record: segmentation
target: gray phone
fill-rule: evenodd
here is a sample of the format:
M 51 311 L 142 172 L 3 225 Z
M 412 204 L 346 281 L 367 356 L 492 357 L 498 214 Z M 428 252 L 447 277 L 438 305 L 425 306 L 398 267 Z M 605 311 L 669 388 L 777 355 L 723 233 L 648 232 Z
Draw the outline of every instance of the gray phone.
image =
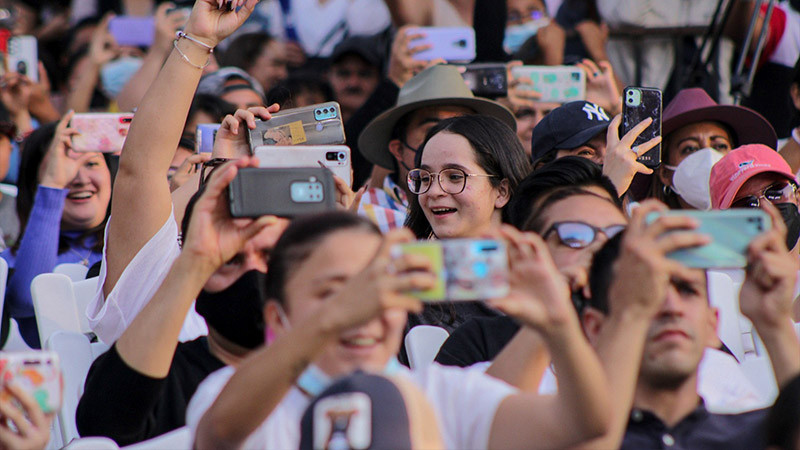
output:
M 325 168 L 244 168 L 240 169 L 228 188 L 231 217 L 258 217 L 266 215 L 273 215 L 281 217 L 294 217 L 300 215 L 318 213 L 336 209 L 336 192 L 332 172 Z

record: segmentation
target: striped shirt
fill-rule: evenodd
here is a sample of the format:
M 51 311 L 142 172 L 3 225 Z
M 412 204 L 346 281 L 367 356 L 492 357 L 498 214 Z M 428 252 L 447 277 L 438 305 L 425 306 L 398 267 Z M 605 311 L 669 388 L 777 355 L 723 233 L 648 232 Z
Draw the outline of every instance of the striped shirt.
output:
M 359 214 L 369 219 L 378 226 L 383 233 L 385 233 L 391 230 L 403 227 L 406 218 L 408 207 L 408 201 L 405 192 L 387 176 L 384 181 L 383 188 L 369 188 L 362 196 L 358 211 Z

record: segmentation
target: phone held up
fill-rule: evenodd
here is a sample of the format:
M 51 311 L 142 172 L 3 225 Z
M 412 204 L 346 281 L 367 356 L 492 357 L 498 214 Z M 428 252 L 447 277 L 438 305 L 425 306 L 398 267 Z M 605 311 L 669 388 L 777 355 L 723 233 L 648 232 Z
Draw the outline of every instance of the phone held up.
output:
M 3 386 L 12 383 L 18 386 L 36 401 L 38 405 L 45 414 L 56 412 L 61 408 L 63 390 L 60 370 L 59 357 L 55 352 L 42 350 L 31 350 L 18 352 L 0 352 L 0 378 Z M 11 394 L 3 388 L 0 392 L 0 398 L 6 401 L 12 401 Z
M 396 257 L 405 254 L 420 254 L 429 258 L 432 264 L 433 271 L 437 276 L 436 285 L 431 290 L 415 292 L 413 295 L 422 300 L 430 302 L 447 301 L 471 301 L 502 297 L 509 293 L 509 271 L 506 247 L 504 243 L 496 240 L 466 239 L 450 239 L 452 240 L 420 241 L 394 246 L 391 254 Z
M 116 153 L 121 151 L 128 133 L 134 114 L 130 113 L 81 113 L 73 116 L 70 122 L 70 127 L 78 131 L 78 134 L 72 136 L 72 149 L 79 152 L 93 152 Z
M 336 192 L 332 172 L 326 168 L 317 167 L 313 168 L 241 168 L 228 187 L 228 193 L 231 216 L 236 218 L 243 217 L 253 218 L 269 215 L 290 218 L 305 214 L 318 213 L 336 209 Z
M 476 58 L 476 39 L 474 29 L 470 27 L 419 27 L 408 31 L 409 34 L 421 34 L 425 36 L 412 40 L 409 44 L 410 49 L 424 45 L 430 45 L 429 49 L 414 54 L 413 59 L 423 61 L 427 61 L 440 58 L 448 62 L 468 63 Z
M 261 146 L 256 148 L 253 153 L 259 160 L 259 167 L 272 168 L 324 167 L 343 180 L 348 186 L 352 184 L 351 152 L 349 147 L 341 145 L 335 146 Z
M 508 88 L 507 71 L 504 64 L 492 63 L 475 63 L 471 64 L 457 66 L 465 82 L 475 96 L 489 98 L 506 97 Z
M 251 150 L 264 145 L 338 145 L 346 143 L 340 105 L 336 102 L 327 102 L 308 106 L 284 110 L 272 115 L 272 119 L 265 121 L 257 120 L 255 129 L 248 131 L 248 140 Z
M 652 222 L 662 215 L 671 216 L 691 216 L 701 224 L 694 232 L 711 236 L 712 242 L 704 246 L 680 250 L 670 253 L 668 257 L 674 259 L 691 268 L 714 269 L 727 269 L 744 268 L 747 264 L 747 249 L 754 238 L 764 232 L 770 229 L 772 225 L 770 218 L 765 212 L 759 209 L 730 209 L 726 210 L 699 211 L 693 210 L 678 210 L 652 213 L 645 218 L 648 223 Z
M 620 136 L 622 137 L 643 120 L 649 118 L 653 119 L 652 123 L 637 137 L 633 145 L 637 146 L 643 144 L 656 137 L 661 135 L 662 113 L 662 92 L 656 88 L 634 87 L 626 87 L 623 92 L 622 122 Z M 637 160 L 648 168 L 654 169 L 659 167 L 661 163 L 661 142 L 644 154 L 640 154 Z

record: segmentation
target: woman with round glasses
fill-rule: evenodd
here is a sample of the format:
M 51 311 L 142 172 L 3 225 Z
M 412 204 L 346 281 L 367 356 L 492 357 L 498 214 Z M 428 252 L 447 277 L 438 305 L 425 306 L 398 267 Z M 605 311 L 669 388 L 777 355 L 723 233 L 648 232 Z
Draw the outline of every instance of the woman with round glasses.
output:
M 408 186 L 412 196 L 406 225 L 420 238 L 459 238 L 478 237 L 502 223 L 504 218 L 504 209 L 517 185 L 530 171 L 530 165 L 523 148 L 513 131 L 498 119 L 486 116 L 472 115 L 444 120 L 430 130 L 415 160 L 416 168 L 408 173 Z

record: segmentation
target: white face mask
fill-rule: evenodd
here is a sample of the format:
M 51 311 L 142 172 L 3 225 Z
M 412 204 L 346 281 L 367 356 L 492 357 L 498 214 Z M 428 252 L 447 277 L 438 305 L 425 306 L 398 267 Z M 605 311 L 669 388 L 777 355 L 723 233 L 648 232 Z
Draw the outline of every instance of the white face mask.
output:
M 677 167 L 667 165 L 663 166 L 675 171 L 672 180 L 672 188 L 686 203 L 699 210 L 711 210 L 711 203 L 709 182 L 711 169 L 724 155 L 715 149 L 709 148 L 704 148 L 693 153 L 683 160 Z

